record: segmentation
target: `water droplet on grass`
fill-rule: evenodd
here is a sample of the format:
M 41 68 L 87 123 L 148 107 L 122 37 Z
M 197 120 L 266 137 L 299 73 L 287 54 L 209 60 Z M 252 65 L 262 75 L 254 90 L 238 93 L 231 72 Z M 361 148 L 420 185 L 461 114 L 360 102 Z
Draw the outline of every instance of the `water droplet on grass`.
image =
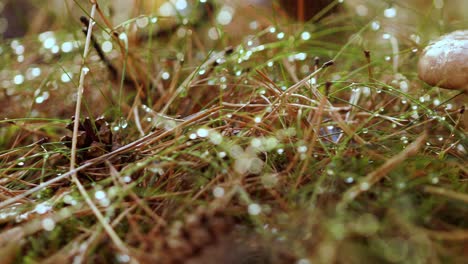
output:
M 14 84 L 19 85 L 23 83 L 24 81 L 24 76 L 22 74 L 18 74 L 16 75 L 15 75 L 13 80 Z
M 100 190 L 96 192 L 95 193 L 94 195 L 97 200 L 101 200 L 106 198 L 106 193 L 104 191 Z
M 361 191 L 367 191 L 370 187 L 369 183 L 367 182 L 361 182 L 359 186 Z
M 44 218 L 41 223 L 44 230 L 48 231 L 52 231 L 55 227 L 55 221 L 51 218 Z
M 396 17 L 397 13 L 397 12 L 396 8 L 392 7 L 391 8 L 385 9 L 384 12 L 384 16 L 388 18 L 391 18 Z
M 347 177 L 345 180 L 346 183 L 350 184 L 354 182 L 354 178 L 352 177 Z
M 161 74 L 161 78 L 164 80 L 168 80 L 170 77 L 170 73 L 168 72 L 164 72 Z
M 40 76 L 41 73 L 41 69 L 37 67 L 35 67 L 31 69 L 31 75 L 32 77 L 36 77 Z
M 311 34 L 307 31 L 305 31 L 301 33 L 301 39 L 304 40 L 309 40 L 311 38 Z
M 101 46 L 102 50 L 106 53 L 108 53 L 112 51 L 113 47 L 113 45 L 111 41 L 107 40 L 108 41 L 104 41 Z
M 209 130 L 205 128 L 199 128 L 196 133 L 199 136 L 197 137 L 205 138 L 209 136 Z
M 308 259 L 302 258 L 304 259 L 300 259 L 295 263 L 298 264 L 311 264 L 311 263 Z
M 224 196 L 225 192 L 224 188 L 219 186 L 218 186 L 214 188 L 213 191 L 213 196 L 217 198 L 220 198 Z
M 67 53 L 71 52 L 73 49 L 73 43 L 69 41 L 65 42 L 61 44 L 61 48 L 62 52 Z
M 222 25 L 227 25 L 231 23 L 233 16 L 234 11 L 232 7 L 227 6 L 223 6 L 219 12 L 216 18 L 217 22 Z
M 117 261 L 121 263 L 126 263 L 130 262 L 130 256 L 126 254 L 117 254 L 116 257 Z
M 371 26 L 372 30 L 376 31 L 380 29 L 380 22 L 378 21 L 373 21 L 371 24 Z
M 219 133 L 215 131 L 213 131 L 209 133 L 209 137 L 210 141 L 211 142 L 215 145 L 218 145 L 222 143 L 223 139 L 222 135 Z
M 37 205 L 36 206 L 34 211 L 39 214 L 44 214 L 51 210 L 52 208 L 52 206 L 46 203 L 41 203 Z
M 303 145 L 301 147 L 300 145 L 297 149 L 298 152 L 301 153 L 305 153 L 307 151 L 308 147 Z
M 124 176 L 123 178 L 123 182 L 126 183 L 130 183 L 132 179 L 131 177 L 127 175 L 128 176 Z
M 148 17 L 141 17 L 135 20 L 136 24 L 139 28 L 143 28 L 147 26 L 149 24 L 149 20 Z
M 368 14 L 368 10 L 367 6 L 363 5 L 357 5 L 355 9 L 356 12 L 358 16 L 367 16 Z
M 253 203 L 248 206 L 248 212 L 250 215 L 254 215 L 255 216 L 260 214 L 261 213 L 261 209 L 260 205 L 256 204 L 257 203 Z
M 62 73 L 61 77 L 61 81 L 64 83 L 66 83 L 70 82 L 72 78 L 72 74 L 70 73 Z

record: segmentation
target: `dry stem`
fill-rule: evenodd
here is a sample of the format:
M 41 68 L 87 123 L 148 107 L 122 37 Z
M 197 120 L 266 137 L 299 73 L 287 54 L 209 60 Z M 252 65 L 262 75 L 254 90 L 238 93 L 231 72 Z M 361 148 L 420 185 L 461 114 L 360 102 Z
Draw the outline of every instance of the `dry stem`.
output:
M 337 207 L 339 210 L 345 208 L 347 204 L 353 200 L 359 195 L 364 192 L 370 189 L 373 185 L 381 180 L 392 170 L 403 162 L 408 158 L 415 155 L 424 144 L 427 134 L 425 131 L 422 135 L 417 138 L 414 142 L 401 152 L 397 155 L 391 158 L 378 168 L 367 175 L 361 182 L 357 183 L 352 187 L 344 193 L 343 197 Z

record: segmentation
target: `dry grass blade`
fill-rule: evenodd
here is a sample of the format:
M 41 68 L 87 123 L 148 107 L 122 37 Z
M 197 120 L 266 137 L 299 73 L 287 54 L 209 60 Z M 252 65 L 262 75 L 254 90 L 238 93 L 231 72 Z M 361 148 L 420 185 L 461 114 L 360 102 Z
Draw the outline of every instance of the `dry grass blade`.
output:
M 442 188 L 431 186 L 424 186 L 423 190 L 428 193 L 446 197 L 452 199 L 460 201 L 466 204 L 468 204 L 468 194 L 464 193 L 457 192 L 452 190 L 449 190 Z
M 388 160 L 382 165 L 378 168 L 367 175 L 361 181 L 350 188 L 344 193 L 341 202 L 337 205 L 338 210 L 342 210 L 352 201 L 358 196 L 362 193 L 368 191 L 375 184 L 381 180 L 391 171 L 398 166 L 407 159 L 412 156 L 416 155 L 420 149 L 424 144 L 427 137 L 427 133 L 425 132 L 421 135 L 412 143 L 401 152 Z
M 74 0 L 64 6 L 71 11 L 51 19 L 40 35 L 34 33 L 0 43 L 0 116 L 7 118 L 0 120 L 0 262 L 13 263 L 241 263 L 464 263 L 467 237 L 467 209 L 466 126 L 463 100 L 452 91 L 443 91 L 422 82 L 415 73 L 419 53 L 432 36 L 459 25 L 445 18 L 451 6 L 457 8 L 461 0 L 445 1 L 442 13 L 435 0 L 427 12 L 418 13 L 420 0 L 368 1 L 353 5 L 353 1 L 278 1 L 282 6 L 297 4 L 298 18 L 306 20 L 305 9 L 327 2 L 329 7 L 318 13 L 319 21 L 293 21 L 279 8 L 272 10 L 271 5 L 243 4 L 233 4 L 228 0 L 192 1 L 122 1 Z M 47 0 L 32 5 L 44 14 L 64 10 L 49 3 L 68 2 Z M 0 22 L 9 7 L 30 1 L 9 1 L 0 13 Z M 431 26 L 444 20 L 444 28 Z
M 156 131 L 149 134 L 111 152 L 87 161 L 82 165 L 59 176 L 58 176 L 16 196 L 4 201 L 0 202 L 0 209 L 19 201 L 53 184 L 63 180 L 78 172 L 123 153 L 127 153 L 135 149 L 143 146 L 152 144 L 155 142 L 175 133 L 177 131 L 198 121 L 204 120 L 211 115 L 219 111 L 222 107 L 214 107 L 208 110 L 202 111 L 187 118 L 175 127 L 162 133 Z

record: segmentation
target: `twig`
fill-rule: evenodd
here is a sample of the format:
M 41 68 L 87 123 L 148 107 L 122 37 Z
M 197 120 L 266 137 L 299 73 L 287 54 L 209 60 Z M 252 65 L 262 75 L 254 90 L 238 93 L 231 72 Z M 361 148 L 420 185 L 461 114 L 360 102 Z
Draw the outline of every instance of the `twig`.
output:
M 95 13 L 97 6 L 96 2 L 93 1 L 92 8 L 90 14 L 90 21 L 87 29 L 87 33 L 82 62 L 78 89 L 77 94 L 77 99 L 75 111 L 71 152 L 70 169 L 73 173 L 71 174 L 72 180 L 77 186 L 80 193 L 83 197 L 88 205 L 91 209 L 110 237 L 119 250 L 125 253 L 129 252 L 122 240 L 121 240 L 93 202 L 87 193 L 86 190 L 77 177 L 76 171 L 74 173 L 75 168 L 78 133 L 80 119 L 81 107 L 81 103 L 84 90 L 84 80 L 85 76 L 89 70 L 85 67 L 86 59 L 88 55 L 90 46 Z
M 423 189 L 425 192 L 433 194 L 442 196 L 456 200 L 463 202 L 466 204 L 468 204 L 468 194 L 458 192 L 451 190 L 449 190 L 442 188 L 431 186 L 425 186 Z
M 361 181 L 353 186 L 345 192 L 341 201 L 337 206 L 338 210 L 344 209 L 348 203 L 355 199 L 360 194 L 369 190 L 373 185 L 381 180 L 392 170 L 403 162 L 408 158 L 415 155 L 424 144 L 424 142 L 427 137 L 427 132 L 425 132 L 420 136 L 411 144 L 405 149 L 397 155 L 391 158 L 378 168 L 370 173 Z

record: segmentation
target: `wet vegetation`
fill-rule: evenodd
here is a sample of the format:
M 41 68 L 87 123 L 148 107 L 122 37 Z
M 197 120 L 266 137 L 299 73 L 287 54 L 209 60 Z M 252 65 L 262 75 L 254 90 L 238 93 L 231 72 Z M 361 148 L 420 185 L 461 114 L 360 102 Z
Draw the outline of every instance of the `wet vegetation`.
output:
M 468 22 L 451 1 L 333 1 L 313 16 L 295 15 L 300 5 L 288 15 L 276 1 L 273 7 L 216 1 L 179 1 L 132 7 L 130 18 L 115 23 L 109 1 L 99 1 L 97 8 L 86 1 L 75 1 L 64 19 L 44 14 L 49 30 L 2 40 L 0 50 L 0 263 L 427 263 L 463 263 L 468 257 L 468 195 L 466 117 L 463 92 L 429 86 L 418 79 L 416 69 L 418 56 L 430 39 L 442 34 L 467 27 Z M 43 3 L 34 8 L 54 12 Z M 95 21 L 90 28 L 89 19 L 94 16 Z

